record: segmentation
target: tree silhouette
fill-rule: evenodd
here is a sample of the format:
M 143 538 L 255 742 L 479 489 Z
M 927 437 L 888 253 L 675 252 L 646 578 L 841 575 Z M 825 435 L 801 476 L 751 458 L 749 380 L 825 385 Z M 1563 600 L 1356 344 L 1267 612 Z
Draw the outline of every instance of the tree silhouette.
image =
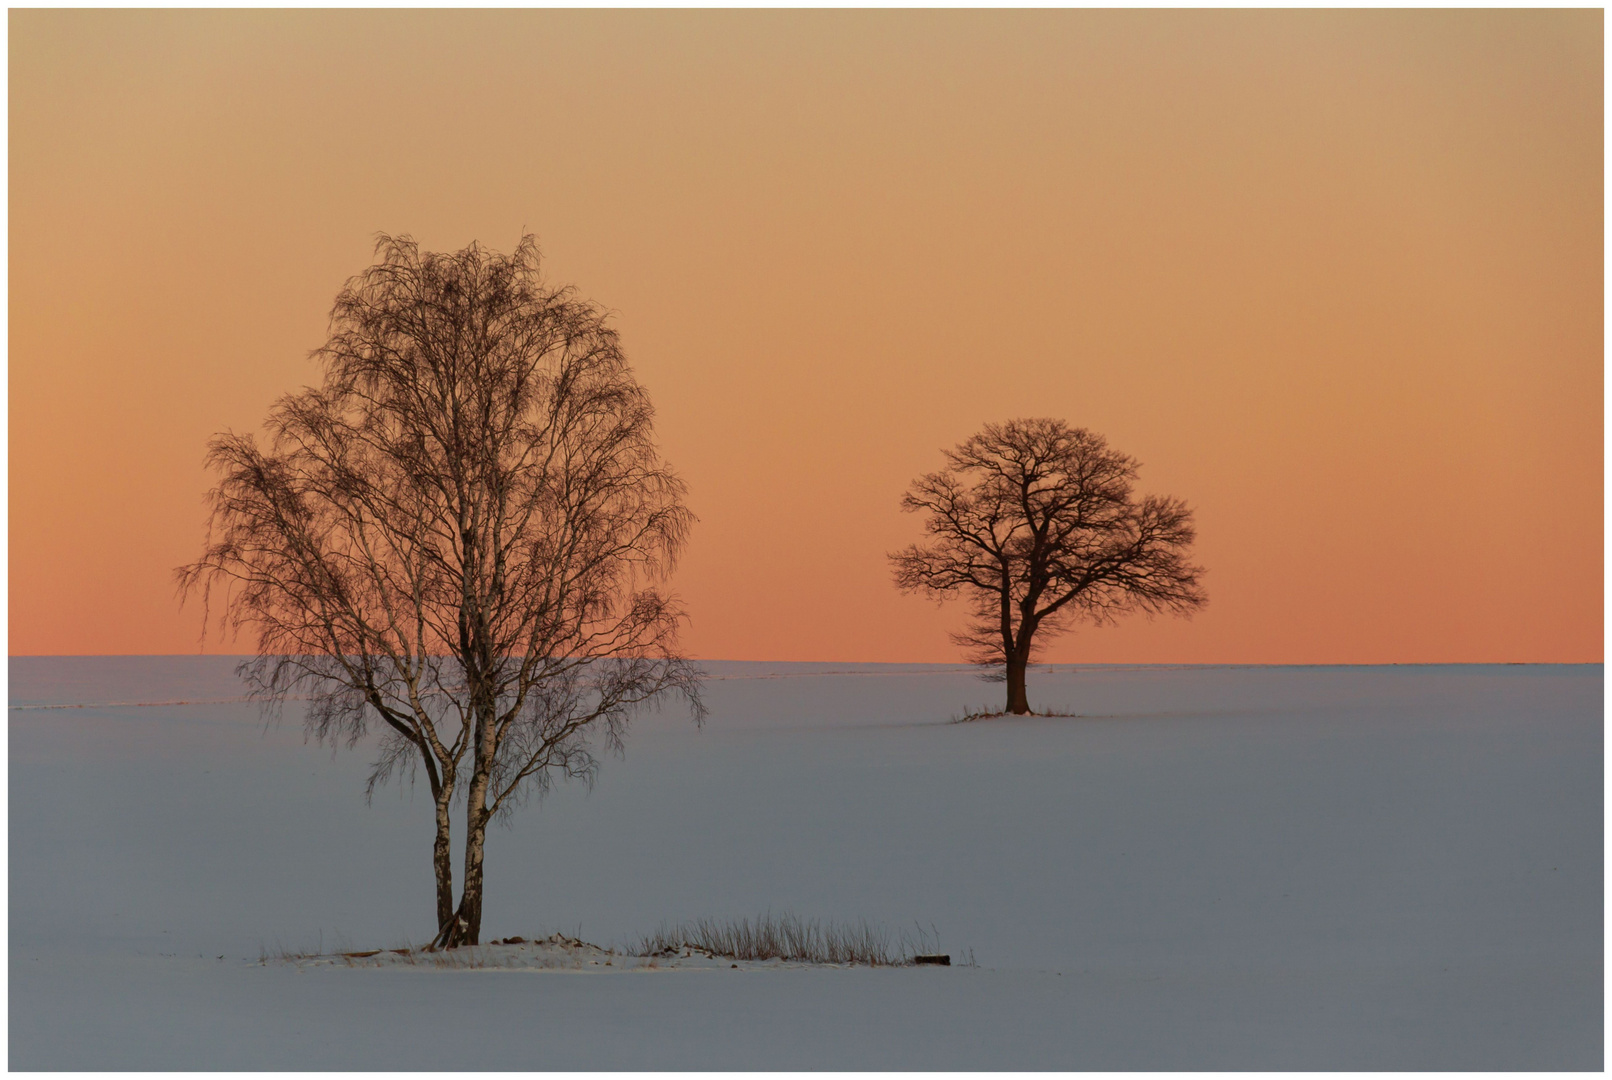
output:
M 1132 610 L 1187 615 L 1207 601 L 1198 581 L 1204 571 L 1186 560 L 1195 535 L 1190 509 L 1178 499 L 1132 494 L 1138 462 L 1110 448 L 1101 436 L 1054 419 L 1026 419 L 991 425 L 945 454 L 948 467 L 915 480 L 901 502 L 904 511 L 925 513 L 929 542 L 890 555 L 899 588 L 943 598 L 961 594 L 972 602 L 975 619 L 966 632 L 953 636 L 975 662 L 993 669 L 988 678 L 1007 682 L 1006 712 L 1028 714 L 1026 672 L 1036 643 L 1082 619 L 1101 624 Z
M 335 300 L 327 342 L 314 355 L 324 366 L 323 384 L 282 398 L 268 416 L 266 448 L 251 435 L 223 433 L 211 442 L 207 461 L 220 477 L 210 496 L 209 538 L 199 561 L 176 572 L 185 593 L 200 589 L 206 603 L 223 586 L 222 622 L 256 636 L 257 657 L 239 668 L 253 695 L 275 709 L 295 692 L 308 695 L 307 729 L 322 742 L 354 744 L 376 725 L 383 741 L 368 787 L 422 768 L 435 801 L 436 946 L 479 943 L 486 825 L 559 776 L 592 779 L 600 750 L 618 750 L 633 711 L 675 695 L 702 717 L 696 669 L 676 651 L 681 609 L 654 585 L 670 570 L 691 524 L 680 479 L 659 459 L 652 437 L 652 408 L 600 310 L 541 279 L 536 241 L 527 235 L 509 257 L 472 245 L 454 254 L 422 253 L 410 238 L 382 236 L 374 265 L 348 283 Z M 450 810 L 457 796 L 466 805 L 463 886 L 454 902 Z

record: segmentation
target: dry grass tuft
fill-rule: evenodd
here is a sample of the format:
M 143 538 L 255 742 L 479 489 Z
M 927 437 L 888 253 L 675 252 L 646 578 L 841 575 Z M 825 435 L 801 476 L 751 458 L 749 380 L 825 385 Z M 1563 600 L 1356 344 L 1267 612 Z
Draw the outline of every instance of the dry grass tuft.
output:
M 678 924 L 665 924 L 626 950 L 630 955 L 650 957 L 695 953 L 744 961 L 778 960 L 821 964 L 891 966 L 910 964 L 913 957 L 928 947 L 929 934 L 919 929 L 916 938 L 905 933 L 897 935 L 865 921 L 843 924 L 806 920 L 788 912 L 774 917 L 770 912 L 755 919 L 721 920 L 706 918 Z

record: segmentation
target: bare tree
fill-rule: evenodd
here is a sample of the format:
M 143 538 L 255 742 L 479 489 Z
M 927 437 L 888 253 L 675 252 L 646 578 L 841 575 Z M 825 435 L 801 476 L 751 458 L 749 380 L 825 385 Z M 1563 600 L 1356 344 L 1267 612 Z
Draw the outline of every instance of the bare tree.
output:
M 382 743 L 367 794 L 395 774 L 423 769 L 435 804 L 436 946 L 479 943 L 486 825 L 559 776 L 593 779 L 600 750 L 617 750 L 633 712 L 676 696 L 703 717 L 696 669 L 676 651 L 682 612 L 656 585 L 669 572 L 691 526 L 682 483 L 660 459 L 652 438 L 652 406 L 621 352 L 616 334 L 598 308 L 541 280 L 536 240 L 527 235 L 509 257 L 472 246 L 453 254 L 422 253 L 409 237 L 382 237 L 374 266 L 347 283 L 334 304 L 327 343 L 313 355 L 324 365 L 323 385 L 283 397 L 268 415 L 266 447 L 251 435 L 221 434 L 210 443 L 208 463 L 218 473 L 204 554 L 177 573 L 183 592 L 223 590 L 222 621 L 229 630 L 255 633 L 258 655 L 239 669 L 254 696 L 276 709 L 294 693 L 308 696 L 307 729 L 321 743 L 355 745 L 378 720 Z M 450 811 L 457 797 L 466 805 L 463 886 L 454 903 Z
M 1102 624 L 1129 610 L 1187 615 L 1207 601 L 1198 581 L 1204 571 L 1186 560 L 1195 535 L 1190 509 L 1178 499 L 1132 495 L 1138 462 L 1108 447 L 1103 437 L 1052 419 L 1030 419 L 990 425 L 946 454 L 947 468 L 915 480 L 901 502 L 904 511 L 927 513 L 925 527 L 931 541 L 890 555 L 899 588 L 941 598 L 961 594 L 973 603 L 975 620 L 966 632 L 953 636 L 974 661 L 993 670 L 987 678 L 1007 682 L 1006 711 L 1027 714 L 1026 672 L 1036 643 L 1082 619 Z

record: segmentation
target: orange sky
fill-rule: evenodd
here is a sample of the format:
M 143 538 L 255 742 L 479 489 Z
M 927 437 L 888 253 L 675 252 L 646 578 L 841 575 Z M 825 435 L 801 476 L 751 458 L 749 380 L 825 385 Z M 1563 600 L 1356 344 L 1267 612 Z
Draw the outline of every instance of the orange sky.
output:
M 1602 12 L 175 12 L 14 10 L 10 14 L 10 653 L 195 653 L 200 614 L 178 608 L 170 575 L 203 541 L 204 444 L 215 430 L 257 428 L 273 398 L 319 377 L 310 360 L 337 289 L 369 262 L 376 231 L 410 232 L 427 248 L 512 247 L 524 227 L 540 236 L 550 274 L 616 311 L 628 353 L 657 402 L 662 448 L 689 483 L 698 524 L 676 583 L 694 618 L 685 642 L 699 658 L 949 662 L 962 609 L 897 594 L 884 556 L 919 532 L 897 502 L 907 483 L 985 421 L 1047 414 L 1096 430 L 1143 462 L 1141 489 L 1185 497 L 1197 510 L 1210 605 L 1197 617 L 1076 632 L 1046 650 L 1045 660 L 1208 662 L 1600 661 L 1602 657 Z M 207 651 L 249 650 L 212 636 Z

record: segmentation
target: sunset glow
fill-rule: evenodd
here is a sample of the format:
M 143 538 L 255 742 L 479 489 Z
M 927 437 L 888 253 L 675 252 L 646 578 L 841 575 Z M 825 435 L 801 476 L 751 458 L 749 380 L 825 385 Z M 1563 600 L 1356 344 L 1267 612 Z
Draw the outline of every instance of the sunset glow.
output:
M 412 234 L 426 249 L 513 248 L 525 230 L 538 235 L 549 276 L 613 311 L 628 355 L 656 403 L 658 436 L 699 517 L 674 583 L 690 614 L 687 649 L 703 659 L 953 662 L 966 608 L 899 594 L 886 556 L 921 535 L 898 503 L 908 484 L 986 422 L 1046 416 L 1091 429 L 1142 463 L 1137 491 L 1180 497 L 1194 509 L 1208 605 L 1190 620 L 1135 618 L 1050 641 L 1042 659 L 1065 662 L 1310 663 L 1602 660 L 1603 71 L 1601 11 L 1112 12 L 18 11 L 10 19 L 10 653 L 15 654 L 249 652 L 179 605 L 172 576 L 204 543 L 205 445 L 214 432 L 256 430 L 275 398 L 320 378 L 310 359 L 341 284 L 369 264 L 377 232 Z

